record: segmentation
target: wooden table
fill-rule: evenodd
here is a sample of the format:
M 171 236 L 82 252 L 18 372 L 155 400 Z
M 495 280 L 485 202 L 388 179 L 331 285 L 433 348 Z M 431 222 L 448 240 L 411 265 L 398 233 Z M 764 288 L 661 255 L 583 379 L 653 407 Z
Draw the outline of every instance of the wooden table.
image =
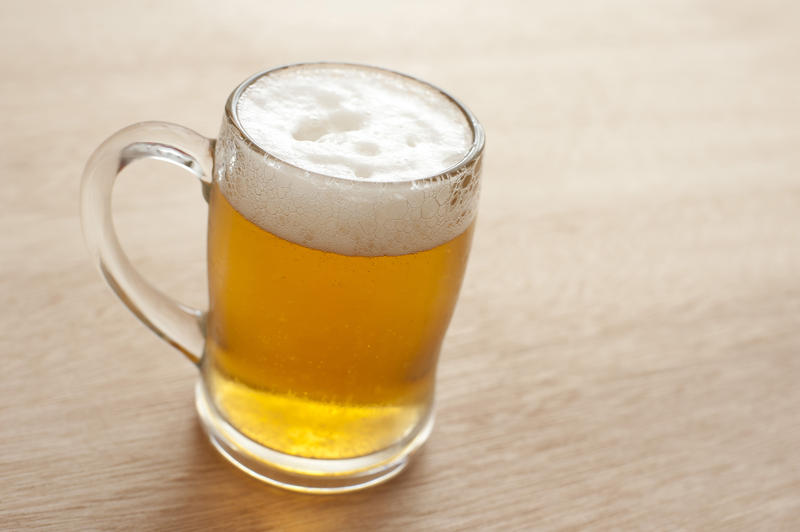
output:
M 645 3 L 611 0 L 604 2 L 349 2 L 306 4 L 254 1 L 223 8 L 200 2 L 13 2 L 0 8 L 0 172 L 2 183 L 0 306 L 0 529 L 105 530 L 672 530 L 798 530 L 800 519 L 800 12 L 795 2 L 662 1 Z M 370 491 L 331 497 L 294 494 L 263 485 L 230 466 L 208 445 L 193 412 L 194 368 L 137 322 L 102 283 L 83 245 L 78 218 L 78 184 L 84 161 L 105 136 L 130 123 L 147 119 L 175 121 L 214 137 L 228 92 L 250 73 L 280 63 L 331 58 L 378 64 L 429 79 L 465 100 L 486 127 L 488 142 L 479 226 L 462 297 L 446 341 L 439 372 L 437 428 L 422 454 L 402 476 Z M 124 244 L 135 265 L 167 292 L 195 306 L 205 306 L 204 203 L 189 175 L 157 163 L 142 163 L 125 172 L 115 196 L 115 219 Z

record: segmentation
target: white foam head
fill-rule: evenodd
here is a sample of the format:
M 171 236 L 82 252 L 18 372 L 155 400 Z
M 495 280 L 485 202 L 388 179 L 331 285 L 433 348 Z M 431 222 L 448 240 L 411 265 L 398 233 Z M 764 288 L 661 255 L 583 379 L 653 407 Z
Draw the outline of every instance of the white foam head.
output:
M 245 82 L 229 101 L 228 111 L 217 145 L 217 180 L 224 195 L 248 220 L 281 237 L 306 246 L 351 255 L 396 255 L 432 248 L 460 234 L 475 217 L 482 132 L 473 117 L 440 91 L 413 78 L 371 67 L 322 63 L 292 66 L 268 72 Z
M 257 79 L 244 90 L 237 103 L 238 118 L 246 133 L 264 150 L 296 166 L 318 173 L 340 177 L 384 181 L 408 180 L 435 175 L 459 162 L 467 152 L 472 141 L 472 132 L 465 116 L 455 103 L 434 88 L 414 80 L 384 70 L 325 64 L 316 64 L 281 70 Z

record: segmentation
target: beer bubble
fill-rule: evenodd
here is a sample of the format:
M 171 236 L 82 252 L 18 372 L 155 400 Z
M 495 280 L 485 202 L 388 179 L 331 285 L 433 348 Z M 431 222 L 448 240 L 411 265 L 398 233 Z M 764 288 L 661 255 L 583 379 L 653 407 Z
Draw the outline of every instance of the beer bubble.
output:
M 473 221 L 477 198 L 477 187 L 463 188 L 478 161 L 438 176 L 464 159 L 473 144 L 473 126 L 463 110 L 452 100 L 433 87 L 402 75 L 370 67 L 322 63 L 291 66 L 252 79 L 233 103 L 233 119 L 249 139 L 248 143 L 226 117 L 217 145 L 218 161 L 235 160 L 234 164 L 219 164 L 216 179 L 223 193 L 233 206 L 253 223 L 285 239 L 327 251 L 351 255 L 397 255 L 429 249 L 457 237 Z M 441 199 L 452 206 L 433 215 L 430 206 Z M 402 205 L 403 220 L 395 216 Z M 266 155 L 249 144 L 256 144 Z

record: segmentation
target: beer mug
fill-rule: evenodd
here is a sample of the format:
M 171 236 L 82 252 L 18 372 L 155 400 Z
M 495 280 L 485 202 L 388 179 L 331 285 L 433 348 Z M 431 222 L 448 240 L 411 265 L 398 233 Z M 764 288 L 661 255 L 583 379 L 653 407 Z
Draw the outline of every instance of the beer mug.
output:
M 453 312 L 467 260 L 476 215 L 484 132 L 468 109 L 438 88 L 409 76 L 369 66 L 311 62 L 275 68 L 247 78 L 228 98 L 218 139 L 208 139 L 184 127 L 162 122 L 140 122 L 115 133 L 98 148 L 86 165 L 81 190 L 81 216 L 86 241 L 101 274 L 123 303 L 150 329 L 193 361 L 200 369 L 195 402 L 203 426 L 215 448 L 233 464 L 256 478 L 285 488 L 308 492 L 342 492 L 370 486 L 398 474 L 430 434 L 433 422 L 434 381 L 440 347 Z M 116 175 L 131 163 L 148 157 L 179 165 L 198 177 L 208 206 L 208 311 L 189 308 L 162 294 L 133 269 L 120 246 L 111 221 L 110 200 Z

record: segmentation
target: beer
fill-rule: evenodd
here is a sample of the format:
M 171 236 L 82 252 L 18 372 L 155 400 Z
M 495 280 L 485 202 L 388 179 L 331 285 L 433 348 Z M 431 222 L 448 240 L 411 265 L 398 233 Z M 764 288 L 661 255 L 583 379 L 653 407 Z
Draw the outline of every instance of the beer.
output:
M 471 226 L 452 241 L 424 251 L 396 256 L 349 256 L 305 247 L 273 235 L 249 221 L 232 207 L 217 186 L 213 188 L 210 204 L 209 253 L 211 309 L 206 355 L 210 382 L 217 406 L 230 422 L 254 441 L 292 455 L 319 458 L 340 458 L 366 455 L 399 441 L 427 415 L 431 403 L 437 356 L 460 286 L 472 234 Z
M 215 175 L 210 192 L 208 251 L 210 306 L 203 366 L 205 383 L 214 408 L 226 422 L 259 445 L 296 457 L 339 459 L 369 455 L 414 436 L 431 414 L 437 358 L 461 285 L 474 225 L 479 163 L 442 174 L 465 158 L 473 139 L 471 126 L 459 107 L 446 96 L 422 82 L 388 72 L 349 66 L 323 64 L 297 67 L 258 78 L 232 96 L 217 146 Z
M 201 373 L 195 388 L 196 408 L 204 430 L 219 453 L 246 474 L 280 487 L 310 493 L 334 493 L 366 488 L 398 475 L 431 433 L 435 377 L 438 355 L 458 296 L 475 224 L 484 138 L 479 122 L 466 108 L 444 92 L 420 80 L 381 68 L 349 64 L 311 63 L 279 67 L 253 75 L 238 86 L 228 98 L 218 139 L 209 139 L 180 125 L 145 121 L 115 132 L 89 157 L 81 186 L 81 220 L 89 250 L 110 287 L 142 322 L 199 366 Z M 201 180 L 203 193 L 209 203 L 208 232 L 209 309 L 205 311 L 179 304 L 146 282 L 125 257 L 111 223 L 111 194 L 118 172 L 140 159 L 154 159 L 177 164 Z

